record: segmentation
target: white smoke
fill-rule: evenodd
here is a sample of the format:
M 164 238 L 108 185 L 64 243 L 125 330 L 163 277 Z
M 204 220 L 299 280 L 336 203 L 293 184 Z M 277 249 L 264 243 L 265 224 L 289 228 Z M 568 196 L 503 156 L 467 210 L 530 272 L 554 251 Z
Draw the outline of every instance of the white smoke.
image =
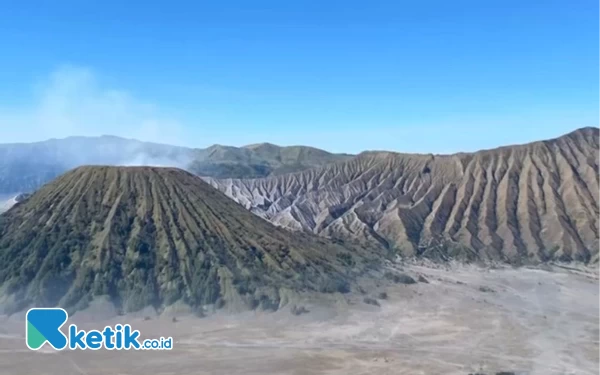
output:
M 107 134 L 153 142 L 172 144 L 184 144 L 186 139 L 183 128 L 177 120 L 164 113 L 158 106 L 140 99 L 121 89 L 102 85 L 101 81 L 91 69 L 75 66 L 62 66 L 51 73 L 48 77 L 37 84 L 33 90 L 31 102 L 22 107 L 0 107 L 0 128 L 2 132 L 1 143 L 41 141 L 51 138 L 62 138 L 75 135 L 86 136 L 96 136 Z
M 183 126 L 175 119 L 167 115 L 157 106 L 136 97 L 124 90 L 104 85 L 91 69 L 74 66 L 62 66 L 36 85 L 32 92 L 32 98 L 29 104 L 22 107 L 0 107 L 0 143 L 43 141 L 58 138 L 50 142 L 26 145 L 15 147 L 7 151 L 0 150 L 0 163 L 28 163 L 59 166 L 67 169 L 86 164 L 167 166 L 186 168 L 192 160 L 191 150 L 179 147 L 165 146 L 161 144 L 184 144 L 187 138 Z M 92 139 L 84 137 L 96 137 L 107 134 L 112 136 Z M 159 143 L 155 145 L 144 143 L 136 140 Z
M 0 214 L 8 210 L 13 206 L 19 201 L 20 194 L 15 193 L 13 194 L 0 194 Z

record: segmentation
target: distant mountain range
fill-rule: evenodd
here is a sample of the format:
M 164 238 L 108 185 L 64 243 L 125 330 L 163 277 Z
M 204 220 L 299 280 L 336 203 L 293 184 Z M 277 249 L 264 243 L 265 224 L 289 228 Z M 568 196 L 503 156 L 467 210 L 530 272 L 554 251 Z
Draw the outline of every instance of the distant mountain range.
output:
M 281 176 L 256 179 L 206 179 L 214 186 L 256 214 L 280 226 L 338 238 L 355 238 L 367 243 L 377 242 L 406 256 L 425 256 L 434 258 L 493 259 L 514 262 L 559 260 L 598 261 L 599 132 L 597 128 L 583 128 L 556 139 L 471 153 L 448 155 L 419 155 L 388 152 L 366 152 L 348 160 Z
M 352 155 L 332 154 L 322 150 L 303 146 L 282 147 L 266 143 L 241 147 L 215 145 L 204 149 L 197 149 L 143 142 L 111 136 L 99 137 L 72 137 L 33 143 L 0 144 L 0 196 L 33 191 L 63 173 L 73 168 L 84 165 L 107 165 L 130 166 L 137 165 L 178 167 L 199 175 L 220 178 L 245 178 L 264 177 L 298 171 L 323 165 L 330 162 L 350 159 Z

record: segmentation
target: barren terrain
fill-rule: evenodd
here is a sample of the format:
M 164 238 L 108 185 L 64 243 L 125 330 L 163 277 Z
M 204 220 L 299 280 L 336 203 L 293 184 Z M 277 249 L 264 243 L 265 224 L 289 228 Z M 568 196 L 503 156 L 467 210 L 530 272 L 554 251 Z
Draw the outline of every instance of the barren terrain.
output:
M 285 175 L 258 179 L 206 179 L 214 186 L 255 213 L 281 226 L 339 238 L 353 238 L 370 243 L 378 242 L 407 255 L 416 255 L 523 261 L 572 260 L 588 262 L 598 261 L 598 187 L 599 133 L 597 128 L 584 128 L 555 139 L 470 153 L 447 155 L 424 155 L 387 152 L 365 152 L 352 159 Z
M 378 296 L 382 292 L 387 292 L 387 299 L 378 298 L 379 306 L 365 304 L 363 295 L 339 296 L 325 303 L 306 303 L 309 312 L 296 317 L 285 309 L 272 313 L 219 314 L 202 319 L 180 315 L 174 323 L 171 317 L 153 317 L 148 321 L 138 315 L 84 323 L 88 328 L 102 328 L 107 324 L 128 321 L 146 337 L 173 336 L 176 341 L 172 351 L 145 352 L 121 351 L 49 351 L 31 352 L 25 348 L 23 317 L 15 316 L 4 319 L 0 328 L 0 374 L 128 374 L 205 374 L 242 375 L 285 374 L 293 375 L 326 374 L 352 375 L 367 374 L 449 374 L 464 375 L 476 372 L 487 374 L 508 371 L 518 374 L 574 374 L 589 375 L 598 374 L 599 349 L 598 270 L 573 266 L 549 266 L 542 269 L 483 268 L 459 265 L 439 266 L 414 264 L 402 266 L 405 272 L 426 278 L 417 284 L 372 286 L 365 296 Z M 85 321 L 85 312 L 69 319 Z

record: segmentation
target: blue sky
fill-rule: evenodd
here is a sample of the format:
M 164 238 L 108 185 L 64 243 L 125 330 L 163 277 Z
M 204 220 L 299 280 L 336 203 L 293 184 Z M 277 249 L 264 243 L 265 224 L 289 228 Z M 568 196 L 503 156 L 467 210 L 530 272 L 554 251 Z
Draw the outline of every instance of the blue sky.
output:
M 136 1 L 4 1 L 0 15 L 0 129 L 0 142 L 33 141 L 62 136 L 112 134 L 203 148 L 214 143 L 239 145 L 266 141 L 283 145 L 305 144 L 339 152 L 357 152 L 367 149 L 443 153 L 472 150 L 553 137 L 583 126 L 598 126 L 598 4 L 597 0 L 554 1 L 254 1 L 146 2 Z

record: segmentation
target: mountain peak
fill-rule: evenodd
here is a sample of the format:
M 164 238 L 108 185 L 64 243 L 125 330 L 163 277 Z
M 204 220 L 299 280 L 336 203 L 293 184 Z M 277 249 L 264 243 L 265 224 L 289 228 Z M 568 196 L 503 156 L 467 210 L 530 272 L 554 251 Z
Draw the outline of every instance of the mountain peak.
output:
M 586 137 L 599 137 L 600 133 L 600 129 L 597 127 L 584 127 L 575 130 L 571 132 L 564 135 L 562 136 L 565 137 L 579 136 Z
M 268 148 L 279 149 L 283 147 L 281 146 L 277 145 L 267 142 L 263 142 L 261 143 L 250 144 L 248 145 L 242 146 L 242 148 L 251 149 L 264 148 Z

